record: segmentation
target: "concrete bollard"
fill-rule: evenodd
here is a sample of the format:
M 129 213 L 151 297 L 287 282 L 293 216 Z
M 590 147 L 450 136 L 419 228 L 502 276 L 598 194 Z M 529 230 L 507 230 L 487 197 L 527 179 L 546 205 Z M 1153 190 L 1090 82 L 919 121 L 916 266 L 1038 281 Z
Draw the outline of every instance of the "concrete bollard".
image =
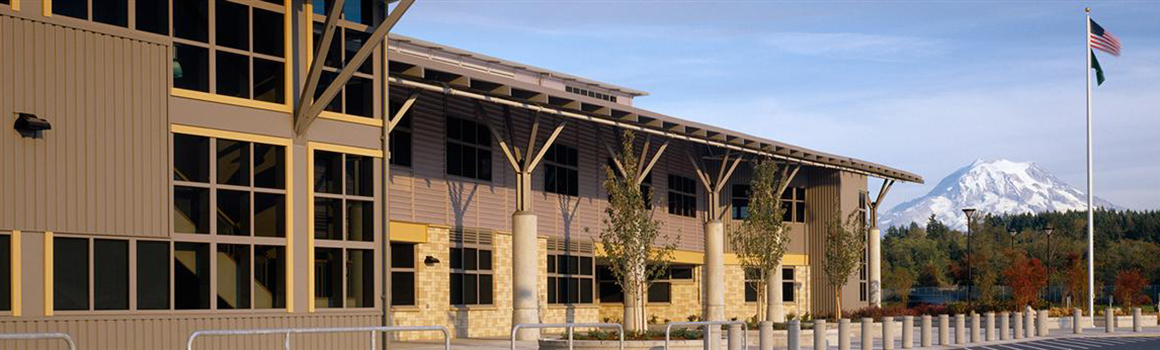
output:
M 801 331 L 800 326 L 800 320 L 791 320 L 788 325 L 787 340 L 787 346 L 788 350 L 800 350 L 800 335 Z
M 1038 310 L 1037 328 L 1037 332 L 1040 337 L 1044 337 L 1049 335 L 1048 323 L 1049 319 L 1049 314 L 1048 310 Z
M 903 316 L 902 325 L 902 344 L 900 348 L 907 349 L 913 348 L 913 316 Z
M 1016 339 L 1016 340 L 1024 338 L 1023 326 L 1022 313 L 1020 312 L 1015 312 L 1011 314 L 1011 318 L 1013 329 L 1013 335 L 1012 339 Z
M 850 350 L 850 344 L 851 346 L 850 337 L 850 319 L 839 319 L 838 336 L 838 342 L 840 350 Z
M 966 344 L 966 318 L 964 314 L 955 314 L 955 344 Z
M 759 350 L 773 350 L 774 347 L 773 342 L 773 337 L 774 333 L 773 331 L 772 322 L 768 321 L 763 321 L 759 323 Z
M 991 342 L 996 340 L 995 327 L 995 316 L 994 312 L 987 312 L 985 315 L 985 331 L 984 333 L 985 337 L 985 341 Z
M 1142 332 L 1141 315 L 1141 308 L 1133 308 L 1133 332 Z
M 1110 308 L 1106 308 L 1105 313 L 1105 322 L 1106 320 L 1105 327 L 1106 333 L 1114 333 L 1115 329 L 1115 318 L 1113 310 Z
M 923 315 L 921 319 L 920 346 L 924 348 L 930 347 L 933 345 L 932 328 L 932 316 L 928 315 Z
M 883 317 L 881 324 L 882 330 L 882 342 L 884 350 L 894 350 L 894 337 L 892 328 L 893 322 L 893 317 Z
M 814 323 L 814 327 L 813 338 L 814 349 L 827 349 L 826 328 L 826 323 L 824 319 L 815 319 Z
M 1073 321 L 1072 319 L 1073 327 L 1073 334 L 1082 334 L 1082 327 L 1081 323 L 1083 319 L 1081 309 L 1076 308 L 1073 312 Z
M 1025 338 L 1031 338 L 1035 337 L 1034 311 L 1029 308 L 1023 312 L 1025 323 Z
M 743 335 L 744 337 L 742 326 L 741 324 L 729 324 L 728 327 L 728 341 L 727 345 L 729 350 L 742 350 L 743 346 Z
M 861 350 L 873 350 L 873 334 L 872 330 L 873 320 L 872 318 L 865 317 L 861 319 Z
M 970 343 L 977 343 L 982 342 L 980 328 L 981 319 L 979 313 L 972 313 L 970 319 Z
M 949 327 L 950 329 L 950 320 L 949 315 L 943 314 L 939 316 L 939 330 L 938 328 L 939 336 L 939 345 L 951 345 Z
M 1008 312 L 1001 312 L 999 316 L 998 340 L 1007 340 L 1009 336 L 1010 327 L 1009 326 L 1010 316 Z

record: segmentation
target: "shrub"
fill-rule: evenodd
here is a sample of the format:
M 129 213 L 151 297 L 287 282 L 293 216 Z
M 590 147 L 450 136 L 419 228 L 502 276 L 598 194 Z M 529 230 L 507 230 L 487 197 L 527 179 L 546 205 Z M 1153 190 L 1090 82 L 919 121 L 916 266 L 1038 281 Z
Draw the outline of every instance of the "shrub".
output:
M 1121 271 L 1116 275 L 1114 293 L 1115 299 L 1121 303 L 1127 310 L 1136 305 L 1145 304 L 1151 304 L 1150 298 L 1142 293 L 1143 288 L 1149 283 L 1143 277 L 1138 269 L 1131 269 L 1133 270 Z
M 1007 283 L 1012 289 L 1013 296 L 1017 307 L 1022 307 L 1030 305 L 1038 299 L 1039 293 L 1047 284 L 1047 279 L 1046 270 L 1042 263 L 1037 259 L 1028 259 L 1022 252 L 1014 251 L 1009 254 L 1010 263 L 1008 267 L 1003 273 Z

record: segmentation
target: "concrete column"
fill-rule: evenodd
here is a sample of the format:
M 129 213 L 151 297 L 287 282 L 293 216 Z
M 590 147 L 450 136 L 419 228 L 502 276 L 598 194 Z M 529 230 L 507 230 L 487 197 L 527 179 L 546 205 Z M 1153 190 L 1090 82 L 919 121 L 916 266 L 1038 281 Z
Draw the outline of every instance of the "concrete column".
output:
M 724 297 L 725 293 L 724 276 L 724 229 L 723 222 L 719 220 L 714 220 L 705 223 L 704 229 L 705 233 L 704 238 L 704 273 L 703 288 L 705 293 L 704 310 L 705 321 L 725 321 L 725 306 Z
M 926 348 L 933 346 L 932 321 L 932 317 L 929 315 L 923 315 L 921 319 L 921 323 L 920 342 L 921 347 Z
M 1034 311 L 1029 308 L 1024 310 L 1025 328 L 1026 338 L 1034 338 L 1036 335 L 1035 330 L 1034 315 Z
M 1009 324 L 1010 317 L 1008 312 L 1001 312 L 999 315 L 999 319 L 998 340 L 1007 340 L 1009 337 L 1009 333 L 1010 329 Z
M 773 344 L 774 340 L 773 341 L 774 336 L 773 331 L 772 322 L 766 321 L 760 321 L 759 324 L 759 350 L 773 350 L 774 346 Z
M 795 319 L 796 320 L 790 320 L 788 324 L 787 339 L 787 350 L 800 350 L 800 321 Z
M 780 263 L 777 268 L 769 272 L 771 275 L 770 283 L 766 286 L 767 302 L 767 319 L 776 322 L 785 322 L 785 312 L 783 304 L 784 296 L 783 283 L 782 266 Z
M 1011 314 L 1011 318 L 1013 327 L 1013 335 L 1012 339 L 1023 339 L 1024 337 L 1023 326 L 1022 313 L 1016 312 Z
M 1106 308 L 1105 313 L 1105 322 L 1106 320 L 1105 327 L 1106 333 L 1115 333 L 1115 318 L 1113 310 L 1110 308 Z
M 884 350 L 894 350 L 894 336 L 892 328 L 893 322 L 893 317 L 883 317 L 881 324 L 882 330 L 882 341 Z
M 972 313 L 970 319 L 970 343 L 978 343 L 982 341 L 980 331 L 980 315 L 976 313 Z
M 1133 308 L 1133 332 L 1140 332 L 1142 331 L 1141 308 Z
M 869 272 L 869 302 L 871 306 L 881 307 L 881 239 L 880 230 L 875 226 L 870 229 L 868 242 L 869 254 L 868 268 Z
M 532 324 L 539 323 L 538 308 L 538 284 L 539 276 L 538 263 L 539 257 L 537 239 L 537 217 L 532 211 L 517 211 L 512 216 L 513 237 L 512 250 L 512 262 L 513 266 L 512 279 L 512 300 L 513 305 L 512 324 Z M 518 340 L 537 340 L 540 334 L 539 329 L 522 328 L 517 335 Z
M 1048 310 L 1039 310 L 1037 320 L 1037 327 L 1038 335 L 1041 337 L 1047 336 L 1049 334 L 1048 323 L 1048 318 L 1049 314 Z
M 994 312 L 987 312 L 985 315 L 985 340 L 989 342 L 997 340 L 995 332 L 995 316 Z
M 913 326 L 914 316 L 903 316 L 902 325 L 902 349 L 909 349 L 913 347 Z
M 966 318 L 964 314 L 955 314 L 955 344 L 965 344 L 967 339 L 966 332 Z
M 950 320 L 949 315 L 943 314 L 939 316 L 939 323 L 938 327 L 939 337 L 939 345 L 951 345 L 949 328 Z
M 728 327 L 728 350 L 743 350 L 743 329 L 741 324 L 730 324 Z
M 844 318 L 839 320 L 838 333 L 838 338 L 839 350 L 850 350 L 851 343 L 850 340 L 850 320 Z
M 826 324 L 825 320 L 821 319 L 815 319 L 814 324 L 813 338 L 814 349 L 827 349 L 826 328 Z
M 1083 318 L 1082 313 L 1082 309 L 1076 308 L 1073 312 L 1073 321 L 1072 319 L 1073 327 L 1073 334 L 1082 334 L 1082 328 L 1081 323 Z
M 873 346 L 873 334 L 872 330 L 873 320 L 872 318 L 861 318 L 861 350 L 872 350 Z

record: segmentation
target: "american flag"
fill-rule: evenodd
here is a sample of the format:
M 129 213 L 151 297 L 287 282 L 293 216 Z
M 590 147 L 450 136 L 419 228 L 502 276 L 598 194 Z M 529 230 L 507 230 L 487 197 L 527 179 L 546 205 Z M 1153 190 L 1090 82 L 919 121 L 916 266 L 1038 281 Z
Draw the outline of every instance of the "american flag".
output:
M 1090 20 L 1090 29 L 1089 38 L 1091 47 L 1108 53 L 1114 56 L 1120 56 L 1121 50 L 1122 49 L 1120 41 L 1117 37 L 1100 26 L 1094 20 Z

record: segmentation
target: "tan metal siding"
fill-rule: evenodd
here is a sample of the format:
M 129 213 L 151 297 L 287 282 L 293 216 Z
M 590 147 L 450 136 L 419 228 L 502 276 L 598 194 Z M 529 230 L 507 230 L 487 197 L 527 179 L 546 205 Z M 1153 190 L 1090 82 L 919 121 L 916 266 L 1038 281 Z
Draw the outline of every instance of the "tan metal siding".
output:
M 4 15 L 0 15 L 0 45 L 5 64 L 0 65 L 0 113 L 9 126 L 17 112 L 32 113 L 51 122 L 52 128 L 39 139 L 22 138 L 10 129 L 0 134 L 0 213 L 0 228 L 42 231 L 138 236 L 166 236 L 168 231 L 168 203 L 166 145 L 168 66 L 169 55 L 167 46 Z
M 809 183 L 806 190 L 808 248 L 812 275 L 810 280 L 811 312 L 814 314 L 833 313 L 836 307 L 834 299 L 834 293 L 827 283 L 824 268 L 824 256 L 826 229 L 826 221 L 833 217 L 840 201 L 840 181 L 838 172 L 834 170 L 817 168 L 806 168 L 797 176 L 806 175 Z

